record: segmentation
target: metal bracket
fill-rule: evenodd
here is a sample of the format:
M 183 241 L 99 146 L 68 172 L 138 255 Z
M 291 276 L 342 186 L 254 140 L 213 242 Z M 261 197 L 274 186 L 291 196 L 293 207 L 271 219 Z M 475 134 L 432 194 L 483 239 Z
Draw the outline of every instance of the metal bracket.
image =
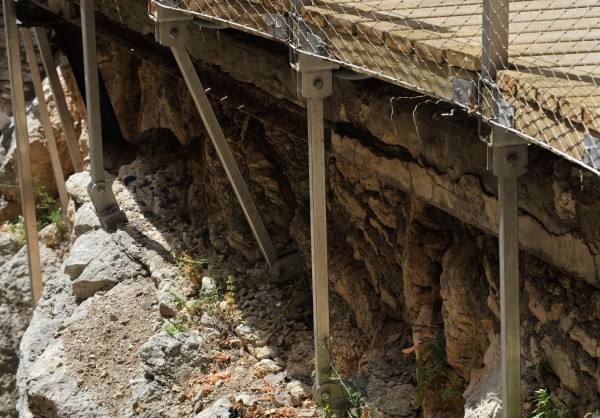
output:
M 487 149 L 487 168 L 499 177 L 517 177 L 526 173 L 528 160 L 527 143 L 512 132 L 503 127 L 495 125 L 491 125 L 491 143 Z
M 600 171 L 600 139 L 595 137 L 590 134 L 586 134 L 584 140 L 584 157 L 583 162 L 588 165 Z
M 183 12 L 175 7 L 176 3 L 169 0 L 155 1 L 154 18 L 156 23 L 155 28 L 155 35 L 157 42 L 168 47 L 172 47 L 185 46 L 189 40 L 189 25 L 193 20 L 192 16 Z
M 331 411 L 339 413 L 341 418 L 347 409 L 347 401 L 342 388 L 340 384 L 336 382 L 326 382 L 316 386 L 313 391 L 313 396 L 316 402 L 319 407 L 328 407 Z
M 452 100 L 457 103 L 469 108 L 476 106 L 477 98 L 477 85 L 474 81 L 457 78 L 452 78 Z
M 270 35 L 277 39 L 284 41 L 284 42 L 289 40 L 289 24 L 285 16 L 277 13 L 267 13 L 264 18 Z
M 510 129 L 514 128 L 515 124 L 515 114 L 514 107 L 509 103 L 501 97 L 500 93 L 498 92 L 494 101 L 494 116 L 495 114 L 497 124 Z

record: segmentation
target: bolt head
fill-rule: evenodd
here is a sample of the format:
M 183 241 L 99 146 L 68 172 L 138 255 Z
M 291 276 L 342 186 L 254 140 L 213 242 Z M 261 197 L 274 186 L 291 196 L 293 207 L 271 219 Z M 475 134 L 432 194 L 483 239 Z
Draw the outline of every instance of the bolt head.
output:
M 321 90 L 324 86 L 323 80 L 321 78 L 317 78 L 313 81 L 313 85 L 316 89 Z
M 518 165 L 519 161 L 518 155 L 515 153 L 509 153 L 505 158 L 506 163 L 511 166 L 514 167 Z
M 179 32 L 178 28 L 174 27 L 170 29 L 169 34 L 174 38 L 178 38 L 179 34 Z
M 326 403 L 330 401 L 330 397 L 329 393 L 326 392 L 321 395 L 321 401 Z

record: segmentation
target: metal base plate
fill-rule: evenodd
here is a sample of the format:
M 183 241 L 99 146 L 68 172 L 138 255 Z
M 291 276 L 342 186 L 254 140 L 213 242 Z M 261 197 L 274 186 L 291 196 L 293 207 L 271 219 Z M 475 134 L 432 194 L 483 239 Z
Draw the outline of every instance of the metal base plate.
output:
M 343 390 L 339 383 L 333 382 L 327 382 L 320 385 L 313 390 L 314 394 L 314 398 L 318 406 L 322 408 L 328 408 L 333 416 L 340 418 L 345 416 L 348 406 Z

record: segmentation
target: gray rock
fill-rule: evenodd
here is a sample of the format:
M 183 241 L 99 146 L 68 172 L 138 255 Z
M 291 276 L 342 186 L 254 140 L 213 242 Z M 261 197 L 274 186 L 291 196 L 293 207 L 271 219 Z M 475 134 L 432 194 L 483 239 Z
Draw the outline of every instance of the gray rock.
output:
M 202 294 L 209 295 L 213 294 L 217 292 L 217 287 L 214 278 L 210 277 L 203 277 L 202 280 L 201 285 L 201 289 L 200 289 Z
M 223 398 L 219 399 L 199 413 L 197 414 L 195 418 L 230 418 L 232 415 L 231 403 L 228 398 Z
M 79 299 L 83 300 L 92 296 L 97 292 L 103 290 L 109 290 L 121 281 L 132 278 L 136 278 L 144 273 L 142 266 L 127 257 L 114 245 L 107 245 L 101 254 L 92 260 L 88 266 L 83 271 L 73 282 L 73 293 Z
M 10 259 L 18 251 L 21 246 L 15 239 L 12 235 L 6 232 L 0 230 L 0 265 L 2 265 Z
M 298 381 L 292 381 L 287 384 L 286 389 L 290 396 L 292 405 L 297 406 L 301 405 L 303 400 L 309 397 L 310 393 L 310 388 L 302 382 Z
M 210 358 L 204 350 L 202 338 L 198 332 L 194 330 L 179 333 L 172 336 L 163 333 L 150 337 L 140 348 L 138 354 L 147 377 L 154 379 L 161 382 L 168 383 L 176 379 L 179 374 L 187 372 L 210 362 Z
M 500 368 L 498 367 L 476 382 L 471 382 L 464 395 L 465 399 L 465 418 L 498 418 L 502 416 L 501 372 Z
M 81 206 L 86 202 L 90 202 L 89 196 L 87 190 L 88 185 L 91 180 L 89 172 L 85 171 L 81 171 L 83 172 L 76 173 L 70 176 L 66 182 L 67 193 L 75 202 L 77 206 Z
M 33 311 L 29 278 L 26 249 L 24 247 L 5 263 L 0 263 L 0 335 L 3 335 L 0 339 L 0 417 L 16 417 L 17 413 L 15 408 L 17 397 L 16 374 L 19 363 L 19 346 L 22 336 L 26 329 Z M 42 244 L 40 248 L 42 263 L 42 268 L 45 276 L 53 274 L 60 268 L 60 260 L 55 252 Z
M 143 267 L 124 253 L 123 249 L 112 240 L 110 235 L 102 230 L 95 230 L 82 235 L 76 240 L 66 261 L 64 270 L 73 280 L 73 291 L 77 298 L 84 300 L 102 290 L 108 290 L 124 279 L 134 278 L 144 273 Z
M 73 232 L 75 237 L 79 237 L 89 231 L 100 228 L 100 223 L 92 205 L 90 202 L 86 202 L 78 209 L 75 215 L 73 228 Z
M 281 368 L 276 362 L 270 359 L 264 359 L 256 363 L 252 368 L 254 375 L 261 378 L 266 376 L 272 374 L 279 372 Z
M 75 280 L 91 262 L 91 261 L 99 256 L 110 243 L 110 235 L 102 230 L 98 230 L 83 235 L 78 238 L 73 245 L 69 255 L 65 263 L 64 272 L 70 276 L 72 280 Z

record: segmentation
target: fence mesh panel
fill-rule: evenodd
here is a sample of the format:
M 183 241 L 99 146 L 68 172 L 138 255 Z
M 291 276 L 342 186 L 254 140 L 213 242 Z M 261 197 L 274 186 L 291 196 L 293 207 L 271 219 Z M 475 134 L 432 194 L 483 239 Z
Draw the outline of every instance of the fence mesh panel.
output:
M 175 6 L 200 18 L 284 42 L 297 51 L 318 55 L 352 69 L 464 107 L 489 119 L 496 117 L 499 100 L 508 105 L 510 125 L 523 137 L 589 169 L 600 175 L 600 3 L 596 0 L 484 0 L 442 0 L 249 0 L 175 0 Z M 508 41 L 507 58 L 486 60 L 486 47 Z

